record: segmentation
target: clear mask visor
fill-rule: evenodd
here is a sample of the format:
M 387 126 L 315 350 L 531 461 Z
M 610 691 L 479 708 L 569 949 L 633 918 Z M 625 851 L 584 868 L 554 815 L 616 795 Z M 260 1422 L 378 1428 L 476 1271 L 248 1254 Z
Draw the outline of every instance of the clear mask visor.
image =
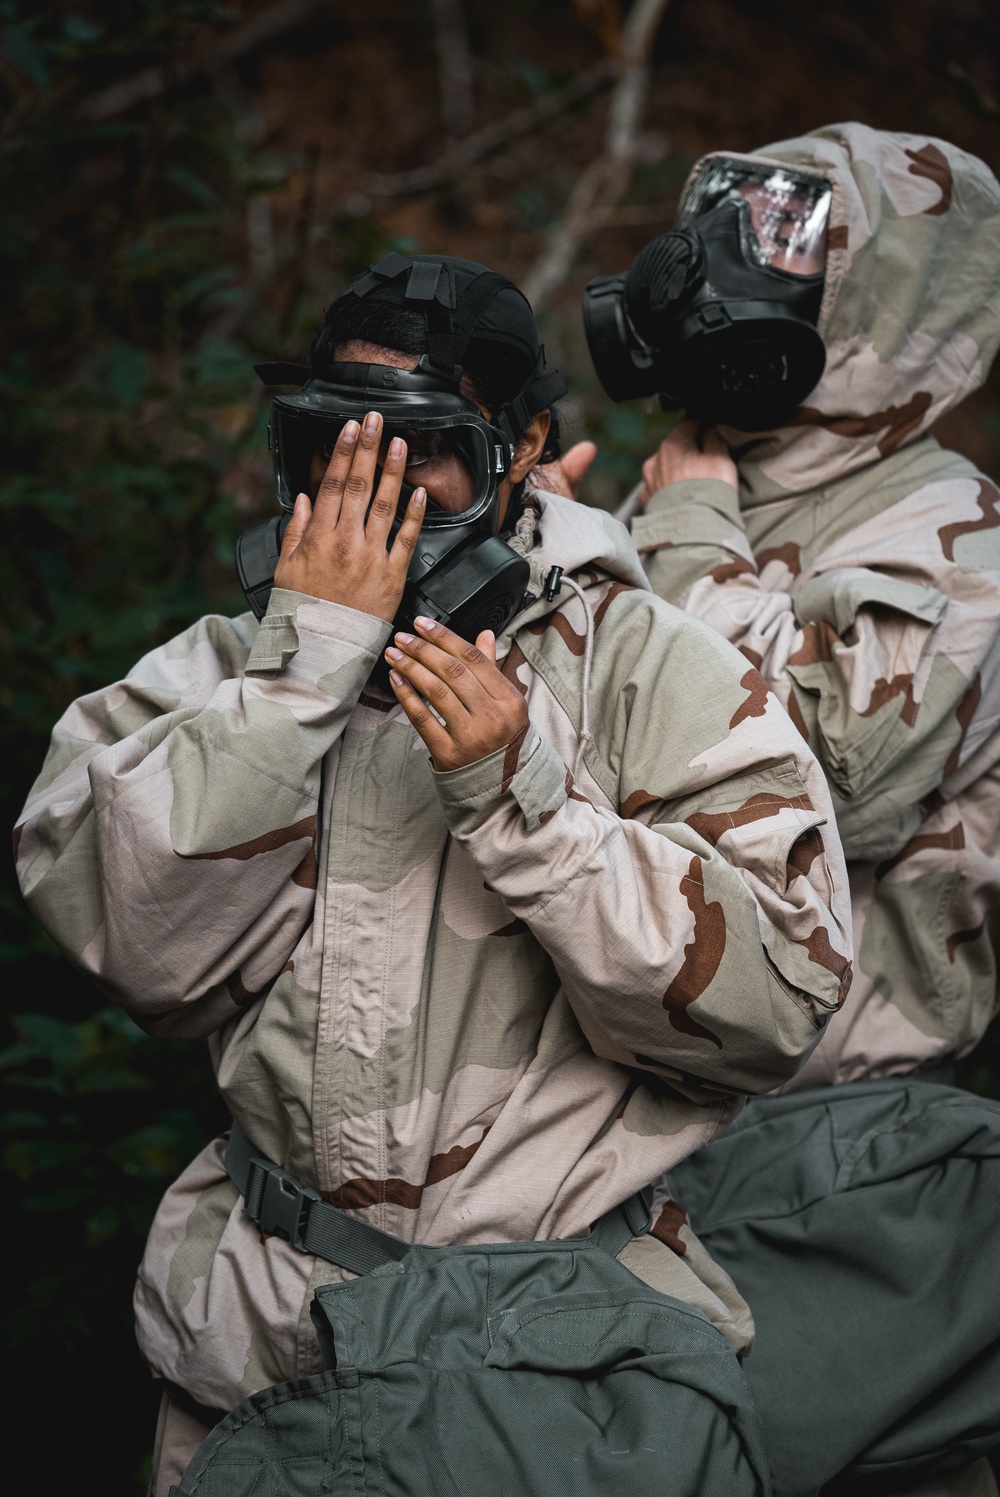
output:
M 830 182 L 784 169 L 718 158 L 710 161 L 699 174 L 682 203 L 677 226 L 687 225 L 730 199 L 748 202 L 753 241 L 751 248 L 761 264 L 795 275 L 810 276 L 823 273 L 826 269 L 828 224 L 832 193 Z
M 471 423 L 436 427 L 385 422 L 377 460 L 380 467 L 386 462 L 391 440 L 399 437 L 406 445 L 405 486 L 400 498 L 400 511 L 404 511 L 411 488 L 425 487 L 428 500 L 425 525 L 435 526 L 467 521 L 489 504 L 497 486 L 497 457 L 484 429 Z M 288 492 L 304 491 L 315 500 L 345 419 L 298 419 L 281 416 L 275 421 Z

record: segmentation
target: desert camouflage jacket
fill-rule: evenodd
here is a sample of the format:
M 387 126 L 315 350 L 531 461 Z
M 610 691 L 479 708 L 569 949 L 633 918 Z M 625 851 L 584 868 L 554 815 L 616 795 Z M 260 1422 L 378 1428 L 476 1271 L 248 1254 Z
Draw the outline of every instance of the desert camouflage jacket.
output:
M 718 481 L 682 480 L 657 493 L 631 527 L 655 592 L 708 622 L 739 647 L 785 704 L 827 771 L 851 874 L 857 968 L 849 1004 L 793 1084 L 799 1086 L 902 1073 L 939 1064 L 974 1047 L 996 1010 L 1000 907 L 1000 499 L 996 486 L 925 432 L 930 423 L 984 380 L 1000 339 L 1000 186 L 981 162 L 942 142 L 845 125 L 764 149 L 763 157 L 827 175 L 833 184 L 827 287 L 819 326 L 828 347 L 827 372 L 792 425 L 770 434 L 724 433 L 741 471 L 741 493 Z
M 29 904 L 79 965 L 154 1034 L 210 1036 L 221 1090 L 233 1114 L 260 1148 L 335 1204 L 407 1239 L 438 1243 L 572 1236 L 714 1136 L 740 1109 L 740 1095 L 772 1088 L 795 1072 L 844 994 L 851 950 L 846 875 L 822 770 L 760 675 L 717 633 L 652 596 L 624 526 L 556 496 L 538 495 L 515 543 L 528 553 L 533 597 L 502 641 L 505 671 L 525 692 L 532 725 L 521 743 L 453 773 L 437 774 L 400 709 L 365 687 L 390 626 L 349 608 L 278 590 L 259 629 L 250 616 L 206 618 L 141 661 L 124 681 L 76 702 L 62 719 L 20 827 L 19 869 Z M 319 1365 L 307 1309 L 313 1288 L 344 1274 L 272 1237 L 262 1244 L 224 1174 L 219 1141 L 206 1149 L 167 1194 L 153 1227 L 136 1294 L 140 1343 L 153 1369 L 213 1408 Z M 746 1309 L 661 1191 L 653 1235 L 634 1242 L 623 1259 L 644 1278 L 701 1306 L 738 1347 L 748 1344 Z M 545 602 L 542 583 L 555 562 L 567 569 L 558 596 Z

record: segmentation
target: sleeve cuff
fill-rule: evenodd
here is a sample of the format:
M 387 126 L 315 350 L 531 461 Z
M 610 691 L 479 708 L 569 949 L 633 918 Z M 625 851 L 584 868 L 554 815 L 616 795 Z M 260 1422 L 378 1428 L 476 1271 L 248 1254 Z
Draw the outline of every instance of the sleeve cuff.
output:
M 271 594 L 267 611 L 261 622 L 247 662 L 246 675 L 272 676 L 284 671 L 307 644 L 331 640 L 341 647 L 353 648 L 368 661 L 366 677 L 388 641 L 392 625 L 384 620 L 343 605 L 285 589 L 275 588 Z
M 684 479 L 666 486 L 652 495 L 644 512 L 632 519 L 632 537 L 640 554 L 668 545 L 697 544 L 715 544 L 750 558 L 749 546 L 746 540 L 737 491 L 719 479 Z
M 523 815 L 529 833 L 544 825 L 566 802 L 570 776 L 561 756 L 530 724 L 522 738 L 479 761 L 456 770 L 435 773 L 435 783 L 449 827 L 457 835 L 470 832 L 482 822 L 507 793 L 514 798 Z

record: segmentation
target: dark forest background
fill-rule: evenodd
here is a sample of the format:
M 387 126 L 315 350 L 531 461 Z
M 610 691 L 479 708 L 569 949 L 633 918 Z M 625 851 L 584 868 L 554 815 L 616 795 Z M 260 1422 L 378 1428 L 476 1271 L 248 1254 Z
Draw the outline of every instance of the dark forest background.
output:
M 502 0 L 232 0 L 0 0 L 0 282 L 2 442 L 0 585 L 3 815 L 11 825 L 42 759 L 51 723 L 74 697 L 117 678 L 142 654 L 206 611 L 243 611 L 231 563 L 235 533 L 271 510 L 265 394 L 250 370 L 255 357 L 300 357 L 324 307 L 352 272 L 389 249 L 446 251 L 484 260 L 534 291 L 548 344 L 575 392 L 566 409 L 567 436 L 593 435 L 602 450 L 582 497 L 609 507 L 629 486 L 670 418 L 605 402 L 587 363 L 577 307 L 589 276 L 623 268 L 646 240 L 669 225 L 686 172 L 706 148 L 748 149 L 838 118 L 947 137 L 1000 168 L 1000 9 L 993 0 L 696 0 Z M 13 1434 L 45 1421 L 59 1448 L 34 1452 L 34 1490 L 62 1489 L 69 1471 L 114 1493 L 140 1493 L 147 1473 L 156 1397 L 132 1342 L 129 1291 L 147 1225 L 164 1186 L 224 1122 L 201 1046 L 149 1040 L 67 964 L 25 912 L 9 870 L 3 880 L 3 1183 L 9 1381 L 23 1401 Z M 1000 380 L 943 421 L 938 435 L 1000 479 Z M 962 1084 L 1000 1096 L 1000 1049 L 995 1032 L 961 1068 Z

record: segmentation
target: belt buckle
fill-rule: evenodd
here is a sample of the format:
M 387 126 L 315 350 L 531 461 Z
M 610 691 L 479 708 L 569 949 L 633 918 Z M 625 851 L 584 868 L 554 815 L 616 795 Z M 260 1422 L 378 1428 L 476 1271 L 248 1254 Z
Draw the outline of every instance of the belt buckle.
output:
M 274 1235 L 288 1242 L 300 1251 L 304 1250 L 304 1236 L 309 1214 L 313 1204 L 321 1199 L 317 1193 L 304 1187 L 279 1166 L 253 1160 L 250 1164 L 243 1210 L 255 1223 L 264 1236 Z M 252 1210 L 246 1205 L 250 1201 L 257 1201 L 256 1209 Z

